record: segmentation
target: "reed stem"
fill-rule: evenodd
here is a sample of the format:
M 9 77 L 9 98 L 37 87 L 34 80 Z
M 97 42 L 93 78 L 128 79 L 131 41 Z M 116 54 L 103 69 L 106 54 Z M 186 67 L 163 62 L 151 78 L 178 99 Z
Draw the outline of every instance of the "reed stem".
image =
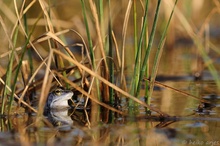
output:
M 111 2 L 112 1 L 108 0 L 109 17 L 108 28 L 108 32 L 109 38 L 108 36 L 109 40 L 108 38 L 109 46 L 109 55 L 110 59 L 108 67 L 109 66 L 110 75 L 109 73 L 109 79 L 111 83 L 114 83 L 114 59 L 113 50 L 114 52 L 113 47 L 113 40 L 112 31 L 111 12 Z M 113 100 L 114 92 L 113 88 L 109 87 L 109 100 L 111 105 L 113 104 Z
M 132 85 L 131 94 L 136 96 L 137 95 L 139 94 L 134 94 L 137 92 L 138 84 L 140 84 L 139 80 L 140 76 L 140 74 L 141 70 L 140 72 L 141 62 L 140 64 L 141 53 L 142 45 L 145 32 L 146 32 L 147 22 L 148 6 L 148 0 L 146 2 L 145 8 L 145 12 L 144 15 L 142 28 L 141 31 L 140 38 L 138 43 L 138 47 L 135 58 L 134 74 L 133 76 L 134 80 L 132 82 L 133 84 Z
M 6 79 L 4 88 L 3 93 L 2 99 L 1 114 L 3 114 L 5 110 L 6 95 L 8 94 L 8 89 L 6 87 L 8 86 L 9 87 L 11 86 L 12 74 L 12 68 L 14 60 L 15 48 L 16 47 L 12 48 L 12 51 L 10 56 L 9 61 L 6 72 Z M 13 45 L 14 47 L 17 41 L 18 31 L 18 26 L 15 31 L 13 42 Z M 9 101 L 9 103 L 11 103 L 13 99 L 10 98 Z
M 148 46 L 145 54 L 143 63 L 142 64 L 140 72 L 140 76 L 138 80 L 138 82 L 137 89 L 135 94 L 136 98 L 138 96 L 140 92 L 141 84 L 143 78 L 147 67 L 147 64 L 149 57 L 152 47 L 155 33 L 158 19 L 159 13 L 160 8 L 161 0 L 158 0 L 157 6 L 154 18 L 152 29 L 149 40 Z M 146 24 L 145 25 L 145 30 L 146 28 Z M 145 21 L 143 22 L 147 23 Z M 137 58 L 136 59 L 137 61 Z
M 155 80 L 159 65 L 160 60 L 163 50 L 163 45 L 165 41 L 167 33 L 168 28 L 170 24 L 174 11 L 176 5 L 178 1 L 179 0 L 176 0 L 171 12 L 171 13 L 166 26 L 164 30 L 159 43 L 158 46 L 154 61 L 153 68 L 151 73 L 150 84 L 150 90 L 147 101 L 148 101 L 148 104 L 150 104 L 150 101 L 152 94 Z

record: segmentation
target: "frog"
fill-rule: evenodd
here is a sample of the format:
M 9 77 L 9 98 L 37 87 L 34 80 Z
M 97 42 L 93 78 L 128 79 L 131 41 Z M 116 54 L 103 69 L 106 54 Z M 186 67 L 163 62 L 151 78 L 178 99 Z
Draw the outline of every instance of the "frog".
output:
M 61 109 L 68 108 L 70 107 L 68 103 L 68 99 L 69 100 L 72 98 L 73 94 L 74 93 L 70 90 L 66 90 L 62 88 L 58 87 L 60 88 L 57 88 L 48 94 L 48 96 L 46 102 L 44 110 L 45 108 L 45 110 L 56 109 Z

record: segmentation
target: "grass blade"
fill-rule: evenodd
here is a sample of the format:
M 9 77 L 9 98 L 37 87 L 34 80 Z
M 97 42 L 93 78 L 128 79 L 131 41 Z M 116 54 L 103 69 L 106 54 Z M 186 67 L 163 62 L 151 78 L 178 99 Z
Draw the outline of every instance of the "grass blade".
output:
M 171 13 L 166 26 L 161 37 L 157 50 L 156 55 L 154 61 L 153 68 L 151 73 L 150 84 L 150 89 L 149 94 L 147 99 L 147 103 L 150 104 L 150 102 L 151 96 L 153 91 L 154 83 L 156 76 L 160 60 L 163 50 L 163 45 L 165 41 L 166 36 L 168 28 L 172 18 L 176 4 L 177 4 L 178 0 L 176 0 Z
M 143 21 L 143 25 L 141 31 L 140 37 L 137 50 L 136 55 L 135 61 L 134 74 L 133 79 L 135 79 L 131 82 L 133 83 L 132 85 L 131 94 L 134 95 L 134 94 L 137 95 L 139 95 L 134 93 L 137 92 L 138 84 L 139 84 L 140 72 L 141 63 L 140 62 L 141 54 L 142 44 L 145 32 L 146 32 L 147 24 L 148 19 L 147 21 L 148 7 L 148 0 L 146 2 L 145 9 L 145 11 Z M 131 102 L 130 104 L 132 104 Z
M 88 22 L 86 12 L 85 4 L 84 0 L 81 0 L 82 9 L 83 13 L 84 20 L 86 29 L 87 37 L 89 45 L 90 58 L 91 58 L 92 63 L 92 67 L 95 68 L 95 59 L 94 55 L 93 46 L 92 39 L 90 34 Z
M 147 49 L 145 53 L 144 60 L 141 67 L 140 74 L 138 81 L 137 89 L 135 95 L 136 96 L 138 96 L 140 91 L 141 86 L 141 82 L 144 76 L 147 66 L 147 64 L 149 57 L 152 47 L 155 33 L 158 19 L 159 12 L 160 8 L 161 0 L 158 0 L 157 6 L 154 18 L 152 29 L 150 36 L 148 45 Z M 136 57 L 136 61 L 137 63 L 137 59 Z M 135 75 L 136 77 L 136 74 Z
M 109 16 L 109 20 L 108 24 L 109 22 L 108 28 L 109 40 L 108 38 L 109 46 L 109 58 L 110 56 L 109 66 L 108 64 L 110 73 L 109 76 L 109 81 L 112 83 L 114 83 L 114 61 L 112 61 L 114 57 L 113 54 L 114 53 L 113 50 L 114 52 L 113 47 L 113 40 L 112 31 L 111 12 L 111 5 L 110 0 L 108 0 L 108 4 Z M 109 90 L 109 100 L 111 105 L 113 104 L 113 100 L 114 92 L 113 88 L 110 87 Z
M 6 75 L 6 79 L 2 98 L 1 114 L 5 113 L 4 112 L 5 104 L 6 100 L 6 96 L 8 93 L 8 89 L 5 87 L 8 86 L 10 87 L 11 86 L 12 74 L 12 68 L 14 60 L 15 50 L 15 48 L 13 47 L 12 50 L 9 60 L 9 63 L 7 67 Z M 14 45 L 17 41 L 18 29 L 18 27 L 15 32 L 14 38 L 13 45 L 14 46 L 16 45 Z M 10 99 L 9 102 L 11 103 L 13 99 Z

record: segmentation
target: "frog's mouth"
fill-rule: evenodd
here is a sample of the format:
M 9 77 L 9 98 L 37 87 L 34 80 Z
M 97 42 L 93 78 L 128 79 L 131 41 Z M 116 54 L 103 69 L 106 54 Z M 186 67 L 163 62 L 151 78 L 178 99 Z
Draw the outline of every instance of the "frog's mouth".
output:
M 62 96 L 57 96 L 55 97 L 50 105 L 50 108 L 64 108 L 69 107 L 68 102 L 67 101 L 72 98 L 73 94 L 72 92 L 65 92 L 65 94 L 60 95 Z

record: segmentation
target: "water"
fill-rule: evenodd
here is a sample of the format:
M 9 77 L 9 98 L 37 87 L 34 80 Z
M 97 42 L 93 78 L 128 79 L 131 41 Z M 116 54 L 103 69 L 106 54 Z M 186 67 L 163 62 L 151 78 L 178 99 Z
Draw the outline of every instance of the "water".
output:
M 2 145 L 31 145 L 29 144 L 51 145 L 130 145 L 138 144 L 143 145 L 220 145 L 220 135 L 218 134 L 220 131 L 220 120 L 219 116 L 220 112 L 220 96 L 212 94 L 214 81 L 207 81 L 198 82 L 188 81 L 165 81 L 164 84 L 175 87 L 193 94 L 197 94 L 204 95 L 203 98 L 211 102 L 215 107 L 198 112 L 197 110 L 200 102 L 196 100 L 174 92 L 168 89 L 158 88 L 154 88 L 156 89 L 153 95 L 152 104 L 153 106 L 170 115 L 175 117 L 166 118 L 162 119 L 157 116 L 150 117 L 145 114 L 145 112 L 140 112 L 140 114 L 135 117 L 117 115 L 107 110 L 103 110 L 99 121 L 92 120 L 91 115 L 91 110 L 84 111 L 80 110 L 72 111 L 74 110 L 53 112 L 45 117 L 37 118 L 36 114 L 27 114 L 22 111 L 16 115 L 1 117 L 0 119 L 1 125 L 0 140 Z

